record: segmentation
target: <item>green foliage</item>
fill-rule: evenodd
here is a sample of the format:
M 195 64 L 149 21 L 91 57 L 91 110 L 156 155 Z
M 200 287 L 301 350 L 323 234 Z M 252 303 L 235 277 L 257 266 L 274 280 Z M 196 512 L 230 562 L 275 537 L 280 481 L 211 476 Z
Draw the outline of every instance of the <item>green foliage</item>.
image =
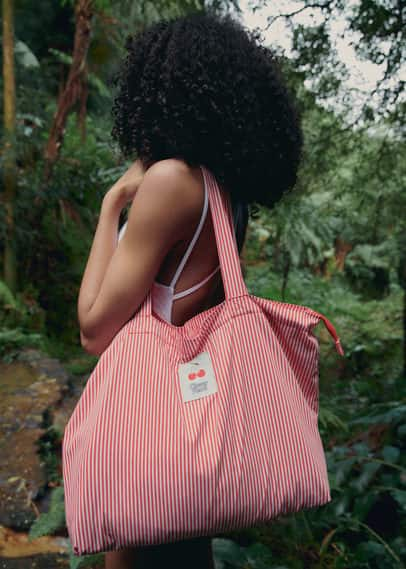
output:
M 38 293 L 32 286 L 28 285 L 22 292 L 18 292 L 15 297 L 4 281 L 0 280 L 0 328 L 5 327 L 14 328 L 18 326 L 30 328 L 33 330 L 42 330 L 45 316 L 44 312 L 37 303 Z
M 46 430 L 36 442 L 38 449 L 38 453 L 41 459 L 47 478 L 52 484 L 60 482 L 61 476 L 61 464 L 59 455 L 57 451 L 61 446 L 62 442 L 63 434 L 51 424 L 52 416 L 49 412 L 45 414 L 43 427 Z
M 117 166 L 111 146 L 108 142 L 108 126 L 105 121 L 88 118 L 86 144 L 82 141 L 73 116 L 71 116 L 66 129 L 64 145 L 60 160 L 57 164 L 52 182 L 44 198 L 43 215 L 38 219 L 37 211 L 30 206 L 41 193 L 41 173 L 42 165 L 38 164 L 26 179 L 22 178 L 19 193 L 20 197 L 17 207 L 17 217 L 20 221 L 17 234 L 17 253 L 21 260 L 20 271 L 21 284 L 22 288 L 33 287 L 38 288 L 38 302 L 47 312 L 47 333 L 74 345 L 78 340 L 76 305 L 80 282 L 84 269 L 85 261 L 90 249 L 103 196 L 123 167 Z M 62 318 L 60 311 L 64 306 Z M 46 289 L 42 283 L 47 283 Z
M 9 329 L 5 328 L 0 329 L 0 357 L 4 362 L 9 363 L 16 357 L 23 347 L 28 347 L 28 346 L 41 349 L 43 345 L 43 339 L 40 334 L 32 333 L 27 333 L 18 328 Z
M 390 238 L 376 245 L 366 244 L 356 245 L 346 258 L 346 272 L 350 279 L 355 289 L 361 291 L 365 294 L 368 288 L 374 294 L 378 289 L 378 293 L 388 289 L 389 283 L 389 276 L 394 258 L 394 250 L 396 250 L 394 240 Z M 381 280 L 381 291 L 379 291 L 379 276 Z
M 98 357 L 87 354 L 83 354 L 83 350 L 81 348 L 80 353 L 80 357 L 73 360 L 72 359 L 67 363 L 65 367 L 69 372 L 71 374 L 80 376 L 87 373 L 91 374 L 90 373 L 93 369 L 97 361 Z
M 335 446 L 326 453 L 334 500 L 325 507 L 325 515 L 335 520 L 336 534 L 352 532 L 352 543 L 358 547 L 346 551 L 347 560 L 353 568 L 364 567 L 363 562 L 367 561 L 377 567 L 402 567 L 401 558 L 405 559 L 406 545 L 405 532 L 405 505 L 406 463 L 405 455 L 400 452 L 405 443 L 404 436 L 406 425 L 406 398 L 403 402 L 395 401 L 373 404 L 357 418 L 347 421 L 353 433 L 359 433 L 358 438 L 354 437 L 355 442 Z
M 320 372 L 322 378 L 329 377 L 325 385 L 329 397 L 334 389 L 339 393 L 348 393 L 349 400 L 343 401 L 345 408 L 351 408 L 353 396 L 346 386 L 351 381 L 360 383 L 360 389 L 364 397 L 380 397 L 381 382 L 385 382 L 385 389 L 394 396 L 398 392 L 399 382 L 395 379 L 400 377 L 402 370 L 402 289 L 396 284 L 391 285 L 389 294 L 383 299 L 366 301 L 355 291 L 342 274 L 336 272 L 328 279 L 312 275 L 310 271 L 303 269 L 291 271 L 288 286 L 283 299 L 281 292 L 283 280 L 282 276 L 274 272 L 268 264 L 257 266 L 249 266 L 246 278 L 247 286 L 252 294 L 279 301 L 305 305 L 326 315 L 333 323 L 341 340 L 345 353 L 345 358 L 338 368 L 336 355 L 331 337 L 320 323 L 316 330 L 320 334 L 321 348 Z
M 79 556 L 74 555 L 73 551 L 71 546 L 69 546 L 69 557 L 70 569 L 81 569 L 87 567 L 91 568 L 100 565 L 98 564 L 103 564 L 104 560 L 104 553 L 95 554 L 91 555 Z
M 319 412 L 319 427 L 321 431 L 327 432 L 331 432 L 334 430 L 340 430 L 348 433 L 350 429 L 348 424 L 345 422 L 335 413 L 328 407 L 320 407 Z
M 98 76 L 93 73 L 89 72 L 88 77 L 89 84 L 95 88 L 102 97 L 111 97 L 111 94 L 108 88 L 102 80 Z M 57 60 L 69 66 L 71 65 L 73 60 L 71 56 L 54 48 L 50 48 L 49 52 L 56 56 Z
M 0 358 L 5 362 L 11 362 L 23 347 L 29 346 L 38 348 L 42 348 L 45 342 L 44 331 L 45 314 L 43 309 L 39 306 L 35 298 L 35 292 L 32 288 L 28 287 L 22 292 L 14 295 L 7 286 L 4 281 L 0 280 Z
M 227 569 L 231 568 L 252 569 L 266 569 L 269 567 L 274 567 L 273 562 L 273 557 L 271 551 L 264 545 L 259 543 L 255 543 L 249 546 L 245 547 L 239 545 L 235 542 L 229 539 L 217 538 L 213 538 L 213 552 L 216 562 L 216 569 Z M 279 564 L 278 569 L 284 569 Z
M 65 517 L 64 500 L 64 491 L 63 486 L 58 486 L 53 489 L 51 493 L 49 510 L 40 514 L 40 516 L 34 521 L 29 530 L 28 536 L 29 541 L 45 535 L 52 535 L 59 530 L 64 528 L 66 523 Z
M 270 217 L 269 223 L 276 247 L 267 250 L 269 255 L 274 257 L 276 264 L 275 269 L 281 270 L 285 261 L 290 258 L 292 267 L 313 266 L 320 264 L 331 254 L 331 244 L 334 237 L 334 230 L 333 219 L 326 217 L 320 221 L 320 197 L 317 193 L 299 198 L 284 200 L 274 208 Z
M 7 286 L 5 282 L 0 280 L 0 301 L 4 310 L 11 309 L 17 312 L 21 313 L 21 308 L 18 304 L 17 300 L 16 300 L 11 291 Z

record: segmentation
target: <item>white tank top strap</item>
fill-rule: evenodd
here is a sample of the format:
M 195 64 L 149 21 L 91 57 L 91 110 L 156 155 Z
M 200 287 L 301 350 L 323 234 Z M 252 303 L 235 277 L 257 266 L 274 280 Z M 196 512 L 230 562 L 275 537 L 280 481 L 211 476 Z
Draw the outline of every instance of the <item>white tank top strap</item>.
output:
M 193 292 L 199 288 L 205 283 L 220 269 L 220 265 L 218 265 L 212 272 L 201 281 L 198 283 L 187 289 L 173 294 L 173 298 L 174 300 L 185 296 Z
M 176 283 L 187 260 L 190 255 L 194 245 L 198 238 L 200 234 L 207 214 L 208 208 L 208 198 L 206 184 L 204 184 L 204 202 L 202 214 L 197 228 L 193 237 L 183 257 L 180 262 L 174 275 L 171 281 L 169 286 L 175 288 Z

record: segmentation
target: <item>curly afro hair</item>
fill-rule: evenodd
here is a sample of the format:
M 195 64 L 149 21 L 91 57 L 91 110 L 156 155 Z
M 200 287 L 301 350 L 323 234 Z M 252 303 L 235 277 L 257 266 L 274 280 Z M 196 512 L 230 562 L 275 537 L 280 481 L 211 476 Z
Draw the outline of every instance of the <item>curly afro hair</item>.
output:
M 203 164 L 211 170 L 223 188 L 229 192 L 234 203 L 257 203 L 271 208 L 296 182 L 303 142 L 299 113 L 285 83 L 277 57 L 270 49 L 259 44 L 259 32 L 246 30 L 228 14 L 220 15 L 209 9 L 154 23 L 137 34 L 128 36 L 125 46 L 127 54 L 111 80 L 112 85 L 118 88 L 112 108 L 114 122 L 111 134 L 126 158 L 139 157 L 146 167 L 156 161 L 168 158 L 179 158 L 192 167 Z

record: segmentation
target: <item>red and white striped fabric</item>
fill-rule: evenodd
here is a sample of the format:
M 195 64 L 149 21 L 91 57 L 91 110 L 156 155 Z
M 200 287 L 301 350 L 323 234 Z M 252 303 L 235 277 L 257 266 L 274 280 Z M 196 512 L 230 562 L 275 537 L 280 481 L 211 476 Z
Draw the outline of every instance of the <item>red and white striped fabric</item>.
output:
M 337 350 L 344 355 L 335 329 L 326 317 L 308 307 L 269 300 L 249 294 L 243 278 L 232 221 L 231 205 L 208 168 L 201 166 L 209 197 L 225 295 L 222 303 L 196 315 L 180 327 L 167 322 L 152 312 L 150 292 L 135 315 L 118 333 L 99 359 L 65 428 L 62 449 L 62 458 L 67 529 L 75 555 L 170 542 L 205 535 L 212 535 L 265 522 L 280 515 L 326 504 L 331 498 L 324 452 L 318 429 L 318 385 L 319 343 L 312 329 L 322 318 L 335 340 Z

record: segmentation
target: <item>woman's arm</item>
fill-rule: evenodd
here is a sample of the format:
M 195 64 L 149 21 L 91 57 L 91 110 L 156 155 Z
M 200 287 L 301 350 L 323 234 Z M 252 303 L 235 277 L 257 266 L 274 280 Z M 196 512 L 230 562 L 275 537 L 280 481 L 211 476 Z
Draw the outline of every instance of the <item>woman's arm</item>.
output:
M 119 218 L 123 205 L 119 192 L 110 191 L 104 196 L 101 208 L 97 226 L 86 267 L 83 275 L 78 298 L 78 318 L 82 345 L 85 347 L 86 339 L 85 332 L 87 319 L 91 309 L 95 302 L 99 292 L 109 264 L 117 245 L 118 226 Z
M 78 303 L 78 316 L 83 347 L 90 353 L 98 355 L 104 351 L 116 334 L 138 309 L 152 285 L 164 258 L 173 247 L 185 234 L 200 205 L 196 203 L 196 194 L 190 191 L 190 178 L 183 166 L 176 159 L 166 159 L 152 165 L 145 174 L 130 207 L 126 231 L 117 245 L 119 216 L 123 203 L 120 192 L 108 192 L 104 198 L 93 243 L 81 285 Z
M 78 303 L 78 312 L 79 324 L 86 317 L 97 297 L 109 263 L 117 245 L 118 222 L 121 211 L 126 204 L 133 199 L 146 171 L 141 159 L 137 159 L 106 194 L 103 200 L 97 228 L 82 281 Z M 81 330 L 81 339 L 84 337 Z

